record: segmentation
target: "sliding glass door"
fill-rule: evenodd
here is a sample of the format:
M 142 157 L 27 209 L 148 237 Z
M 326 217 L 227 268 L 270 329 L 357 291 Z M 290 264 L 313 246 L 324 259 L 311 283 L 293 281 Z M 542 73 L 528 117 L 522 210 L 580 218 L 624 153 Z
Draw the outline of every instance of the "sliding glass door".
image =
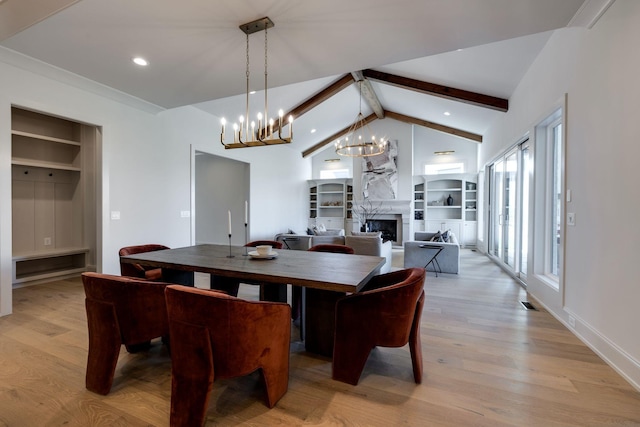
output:
M 520 200 L 519 206 L 520 208 L 519 245 L 518 269 L 516 269 L 519 273 L 521 279 L 526 282 L 526 278 L 528 274 L 528 257 L 530 217 L 530 198 L 531 196 L 530 185 L 533 175 L 533 163 L 531 155 L 531 151 L 528 140 L 521 145 L 519 152 L 520 162 L 519 188 Z
M 515 266 L 516 232 L 516 216 L 518 211 L 516 204 L 516 180 L 518 169 L 517 153 L 514 151 L 507 156 L 505 160 L 504 183 L 504 203 L 503 222 L 504 222 L 505 246 L 503 252 L 503 262 L 513 269 Z
M 517 276 L 525 280 L 527 267 L 528 226 L 529 220 L 528 214 L 530 193 L 529 188 L 529 148 L 528 141 L 525 141 L 494 162 L 489 168 L 490 183 L 489 206 L 490 211 L 489 234 L 489 253 L 500 263 Z

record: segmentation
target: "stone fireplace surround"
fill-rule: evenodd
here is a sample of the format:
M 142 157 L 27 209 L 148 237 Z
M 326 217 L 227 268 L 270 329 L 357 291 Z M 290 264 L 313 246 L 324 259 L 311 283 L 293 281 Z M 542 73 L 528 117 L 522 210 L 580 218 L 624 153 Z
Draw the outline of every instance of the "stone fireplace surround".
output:
M 397 231 L 396 229 L 397 240 L 392 242 L 393 246 L 402 246 L 403 242 L 411 240 L 410 234 L 411 206 L 411 200 L 377 200 L 369 199 L 366 203 L 371 202 L 375 207 L 380 206 L 383 213 L 376 216 L 374 220 L 397 220 Z M 360 205 L 366 201 L 363 200 L 355 200 L 353 206 L 353 211 L 357 210 Z

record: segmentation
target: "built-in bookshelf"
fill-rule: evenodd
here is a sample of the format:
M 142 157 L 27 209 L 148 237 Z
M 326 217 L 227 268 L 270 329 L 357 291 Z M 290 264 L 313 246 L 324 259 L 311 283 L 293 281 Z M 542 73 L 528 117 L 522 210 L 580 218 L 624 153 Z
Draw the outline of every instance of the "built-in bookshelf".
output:
M 476 239 L 477 185 L 475 175 L 465 174 L 447 174 L 443 175 L 427 175 L 414 178 L 414 213 L 414 231 L 427 231 L 432 232 L 450 230 L 455 233 L 460 243 L 466 246 L 475 246 Z
M 353 195 L 353 185 L 351 179 L 329 179 L 325 180 L 312 180 L 308 181 L 309 187 L 309 225 L 312 226 L 322 223 L 328 228 L 346 228 L 344 221 L 352 219 Z

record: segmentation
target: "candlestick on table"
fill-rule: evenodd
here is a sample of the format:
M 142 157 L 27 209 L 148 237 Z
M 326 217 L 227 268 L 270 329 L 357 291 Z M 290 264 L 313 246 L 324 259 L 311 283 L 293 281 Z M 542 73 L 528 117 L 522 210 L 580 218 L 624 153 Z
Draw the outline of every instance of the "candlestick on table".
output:
M 246 221 L 244 225 L 245 229 L 245 254 L 244 252 L 243 256 L 248 256 L 248 250 L 246 244 L 247 246 L 248 240 L 248 236 L 247 227 L 248 225 Z
M 228 235 L 229 241 L 229 256 L 228 254 L 227 258 L 232 258 L 235 256 L 233 255 L 232 254 L 231 239 L 232 235 L 230 234 Z

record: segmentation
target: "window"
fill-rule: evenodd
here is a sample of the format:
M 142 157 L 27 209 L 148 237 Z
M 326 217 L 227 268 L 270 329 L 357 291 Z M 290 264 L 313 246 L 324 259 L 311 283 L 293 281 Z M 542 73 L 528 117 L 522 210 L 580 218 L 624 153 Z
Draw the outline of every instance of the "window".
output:
M 549 267 L 548 273 L 556 277 L 559 276 L 561 236 L 562 212 L 562 171 L 563 157 L 562 122 L 556 121 L 549 126 L 549 144 L 551 157 L 548 162 L 551 166 L 551 177 L 550 181 L 551 187 L 548 192 L 548 196 L 551 208 L 550 225 L 548 232 L 550 233 Z
M 429 164 L 425 165 L 424 173 L 427 175 L 432 175 L 454 173 L 464 173 L 464 163 L 440 163 L 438 164 Z
M 536 186 L 543 190 L 536 197 L 536 202 L 534 206 L 534 216 L 540 220 L 536 227 L 541 231 L 534 234 L 535 245 L 534 264 L 535 274 L 546 284 L 559 291 L 561 286 L 563 265 L 564 189 L 564 151 L 565 147 L 564 136 L 563 108 L 559 108 L 536 126 L 535 161 L 540 167 L 534 175 Z
M 320 173 L 320 178 L 323 179 L 344 178 L 349 178 L 349 169 L 332 169 L 328 170 L 321 170 Z

